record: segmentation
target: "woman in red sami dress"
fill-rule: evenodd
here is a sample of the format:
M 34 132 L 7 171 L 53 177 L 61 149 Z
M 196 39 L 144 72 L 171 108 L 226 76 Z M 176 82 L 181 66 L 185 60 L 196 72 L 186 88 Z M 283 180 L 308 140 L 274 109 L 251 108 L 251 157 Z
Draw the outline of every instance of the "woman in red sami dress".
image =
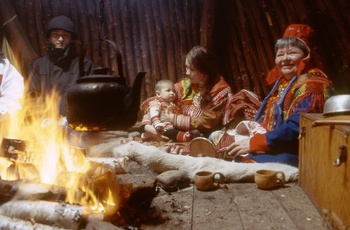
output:
M 267 78 L 267 82 L 273 85 L 272 89 L 263 102 L 255 117 L 255 121 L 259 122 L 268 132 L 256 134 L 250 138 L 240 141 L 234 142 L 220 150 L 238 161 L 243 159 L 243 161 L 262 162 L 276 162 L 289 164 L 298 167 L 298 142 L 300 113 L 322 113 L 325 100 L 329 97 L 333 95 L 334 91 L 331 83 L 326 75 L 311 62 L 312 52 L 310 45 L 310 40 L 314 32 L 312 28 L 306 25 L 300 24 L 294 24 L 287 27 L 282 39 L 278 40 L 275 46 L 276 55 L 275 58 L 276 67 L 270 71 Z M 242 154 L 249 154 L 243 157 Z
M 174 85 L 177 98 L 177 101 L 182 107 L 183 114 L 166 113 L 161 115 L 162 122 L 171 122 L 177 130 L 187 131 L 196 130 L 207 136 L 213 131 L 222 128 L 242 116 L 246 119 L 253 119 L 255 113 L 259 107 L 260 103 L 256 95 L 244 90 L 234 95 L 229 85 L 219 73 L 216 61 L 214 55 L 207 47 L 201 46 L 194 46 L 187 55 L 185 63 L 186 67 L 186 75 L 189 77 L 183 79 Z M 145 125 L 145 132 L 157 134 L 156 130 L 150 125 Z M 234 107 L 235 104 L 240 106 Z

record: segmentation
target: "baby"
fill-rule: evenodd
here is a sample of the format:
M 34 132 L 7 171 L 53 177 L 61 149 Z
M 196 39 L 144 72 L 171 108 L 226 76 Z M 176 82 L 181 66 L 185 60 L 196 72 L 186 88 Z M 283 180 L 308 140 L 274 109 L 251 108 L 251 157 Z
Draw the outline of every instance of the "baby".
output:
M 145 112 L 141 124 L 151 124 L 154 126 L 158 133 L 160 133 L 174 141 L 179 142 L 187 142 L 191 140 L 191 136 L 190 132 L 185 132 L 174 129 L 173 125 L 169 122 L 161 122 L 160 117 L 162 112 L 170 112 L 176 114 L 181 114 L 181 107 L 176 104 L 176 98 L 174 90 L 174 84 L 171 80 L 164 79 L 157 82 L 155 88 L 155 92 L 156 96 L 147 99 L 141 104 L 140 109 Z

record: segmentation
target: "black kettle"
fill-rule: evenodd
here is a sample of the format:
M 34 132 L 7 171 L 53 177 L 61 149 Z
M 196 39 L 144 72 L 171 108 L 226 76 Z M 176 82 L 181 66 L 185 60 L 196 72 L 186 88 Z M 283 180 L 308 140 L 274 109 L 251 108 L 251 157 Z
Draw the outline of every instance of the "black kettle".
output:
M 77 80 L 77 84 L 70 88 L 67 93 L 66 100 L 66 115 L 69 126 L 75 130 L 80 131 L 93 131 L 116 130 L 124 130 L 134 125 L 137 121 L 140 102 L 140 96 L 142 81 L 146 73 L 144 72 L 139 72 L 131 88 L 125 85 L 120 84 L 117 77 L 109 75 L 92 75 L 83 77 Z
M 101 74 L 96 72 L 92 75 L 82 77 L 77 80 L 77 84 L 71 87 L 68 91 L 66 97 L 66 115 L 69 126 L 75 130 L 80 131 L 94 131 L 117 130 L 124 130 L 134 125 L 137 121 L 140 102 L 140 98 L 142 82 L 145 76 L 146 72 L 139 72 L 136 77 L 132 87 L 128 87 L 125 83 L 125 79 L 122 75 L 122 67 L 121 56 L 114 42 L 107 40 L 110 43 L 117 53 L 118 72 L 120 76 Z

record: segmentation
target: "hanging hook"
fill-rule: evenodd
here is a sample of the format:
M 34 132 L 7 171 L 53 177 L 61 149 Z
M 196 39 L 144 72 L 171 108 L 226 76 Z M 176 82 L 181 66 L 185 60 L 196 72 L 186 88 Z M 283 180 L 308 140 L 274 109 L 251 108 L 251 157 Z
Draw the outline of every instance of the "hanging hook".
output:
M 104 41 L 106 42 L 115 50 L 116 54 L 118 70 L 118 73 L 119 77 L 124 78 L 122 66 L 122 59 L 120 51 L 115 42 L 107 39 L 109 35 L 104 35 L 106 36 L 102 37 L 102 26 L 104 22 L 104 0 L 100 0 L 100 5 L 99 3 L 100 8 L 99 23 L 98 29 L 99 31 L 99 37 L 100 41 Z M 124 82 L 125 83 L 125 79 L 122 79 Z

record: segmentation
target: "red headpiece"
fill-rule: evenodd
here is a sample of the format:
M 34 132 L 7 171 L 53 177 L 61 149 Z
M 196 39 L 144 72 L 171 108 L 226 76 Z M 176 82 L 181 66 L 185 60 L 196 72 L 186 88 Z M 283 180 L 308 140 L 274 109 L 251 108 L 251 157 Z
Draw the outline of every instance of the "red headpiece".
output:
M 310 50 L 311 45 L 311 41 L 313 37 L 314 33 L 314 31 L 310 26 L 302 24 L 292 24 L 287 27 L 283 35 L 283 38 L 288 37 L 295 37 L 302 41 L 306 46 L 307 47 L 309 52 L 307 57 L 304 58 L 300 63 L 298 69 L 298 74 L 301 74 L 307 67 L 310 61 L 311 49 Z M 278 79 L 283 76 L 281 72 L 279 71 L 277 67 L 274 67 L 268 74 L 266 80 L 269 85 L 276 81 Z

